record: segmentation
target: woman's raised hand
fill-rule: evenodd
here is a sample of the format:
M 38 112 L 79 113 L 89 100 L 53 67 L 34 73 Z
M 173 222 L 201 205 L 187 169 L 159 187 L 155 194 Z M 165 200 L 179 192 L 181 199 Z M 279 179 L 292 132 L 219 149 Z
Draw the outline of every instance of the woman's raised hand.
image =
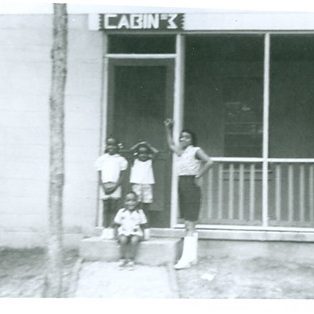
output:
M 172 128 L 174 123 L 174 121 L 172 119 L 168 118 L 164 121 L 164 125 L 168 128 Z

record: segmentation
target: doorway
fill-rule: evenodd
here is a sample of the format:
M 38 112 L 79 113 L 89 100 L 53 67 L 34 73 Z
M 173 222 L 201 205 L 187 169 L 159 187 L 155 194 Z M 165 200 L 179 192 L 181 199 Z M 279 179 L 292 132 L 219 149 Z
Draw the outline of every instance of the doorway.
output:
M 154 160 L 153 165 L 155 180 L 156 182 L 153 189 L 154 200 L 148 213 L 150 221 L 151 227 L 170 227 L 170 221 L 171 169 L 171 155 L 167 147 L 166 138 L 164 130 L 163 121 L 168 117 L 172 117 L 174 74 L 174 65 L 173 60 L 169 59 L 109 59 L 108 88 L 107 136 L 115 136 L 122 144 L 121 154 L 128 158 L 129 166 L 126 179 L 123 184 L 123 192 L 130 190 L 129 176 L 132 159 L 129 148 L 139 141 L 147 141 L 160 151 Z

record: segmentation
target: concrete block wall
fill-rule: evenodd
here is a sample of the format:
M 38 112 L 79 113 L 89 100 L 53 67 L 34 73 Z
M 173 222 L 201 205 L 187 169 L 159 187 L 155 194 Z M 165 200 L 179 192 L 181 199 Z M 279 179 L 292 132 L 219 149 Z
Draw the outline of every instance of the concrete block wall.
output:
M 314 257 L 312 253 L 314 248 L 314 243 L 296 242 L 270 241 L 255 241 L 221 240 L 200 240 L 198 253 L 199 257 L 203 258 L 205 257 L 210 259 L 213 256 L 221 258 L 233 258 L 239 260 L 253 259 L 254 258 L 258 259 L 262 257 L 271 259 L 272 260 L 283 260 L 287 262 L 296 261 L 306 263 L 314 263 Z
M 52 15 L 0 15 L 0 143 L 1 148 L 0 159 L 1 168 L 0 175 L 0 246 L 19 247 L 45 246 L 47 224 L 49 168 L 49 99 L 51 76 L 51 65 L 50 54 L 52 42 Z M 72 246 L 77 244 L 82 230 L 94 227 L 95 215 L 97 203 L 97 192 L 96 175 L 93 164 L 99 153 L 101 97 L 102 87 L 102 33 L 88 30 L 87 15 L 69 15 L 68 70 L 65 105 L 65 166 L 64 213 L 65 243 Z
M 65 166 L 66 170 L 64 202 L 65 209 L 64 214 L 64 225 L 68 226 L 69 232 L 75 233 L 78 231 L 87 232 L 95 227 L 97 204 L 97 174 L 94 167 L 94 163 L 99 154 L 100 145 L 101 125 L 102 119 L 101 115 L 103 80 L 102 82 L 103 70 L 103 40 L 101 32 L 88 30 L 88 15 L 70 15 L 68 21 L 69 25 L 68 42 L 68 72 L 66 92 L 66 103 L 65 114 L 66 118 L 65 131 Z

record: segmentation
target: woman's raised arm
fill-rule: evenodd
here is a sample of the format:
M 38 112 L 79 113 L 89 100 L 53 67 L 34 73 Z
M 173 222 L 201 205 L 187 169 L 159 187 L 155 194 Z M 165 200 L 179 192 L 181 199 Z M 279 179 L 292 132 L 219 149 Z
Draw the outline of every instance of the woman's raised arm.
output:
M 180 151 L 178 146 L 175 143 L 173 139 L 172 130 L 173 132 L 173 120 L 169 119 L 166 119 L 164 122 L 166 132 L 167 140 L 168 145 L 171 151 L 179 155 Z

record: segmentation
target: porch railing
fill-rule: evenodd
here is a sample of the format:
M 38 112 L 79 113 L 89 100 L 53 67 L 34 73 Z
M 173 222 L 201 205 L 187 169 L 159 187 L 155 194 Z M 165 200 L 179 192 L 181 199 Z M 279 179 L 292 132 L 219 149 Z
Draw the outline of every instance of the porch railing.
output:
M 267 217 L 266 227 L 314 227 L 314 160 L 270 159 L 267 161 L 268 165 L 267 183 L 268 193 L 268 200 L 263 200 L 263 177 L 262 168 L 263 160 L 258 158 L 238 158 L 233 160 L 230 158 L 216 158 L 214 166 L 203 179 L 202 188 L 202 206 L 200 216 L 200 224 L 206 224 L 256 226 L 263 226 L 263 217 Z M 262 214 L 267 209 L 267 213 Z
M 314 227 L 314 162 L 282 161 L 274 161 L 269 164 L 269 169 L 271 169 L 271 174 L 269 177 L 269 198 L 268 202 L 269 214 L 269 225 L 279 226 Z
M 202 207 L 200 215 L 201 222 L 207 224 L 231 224 L 258 225 L 262 223 L 262 163 L 259 159 L 243 158 L 233 161 L 226 158 L 215 163 L 213 167 L 203 179 L 202 192 Z

